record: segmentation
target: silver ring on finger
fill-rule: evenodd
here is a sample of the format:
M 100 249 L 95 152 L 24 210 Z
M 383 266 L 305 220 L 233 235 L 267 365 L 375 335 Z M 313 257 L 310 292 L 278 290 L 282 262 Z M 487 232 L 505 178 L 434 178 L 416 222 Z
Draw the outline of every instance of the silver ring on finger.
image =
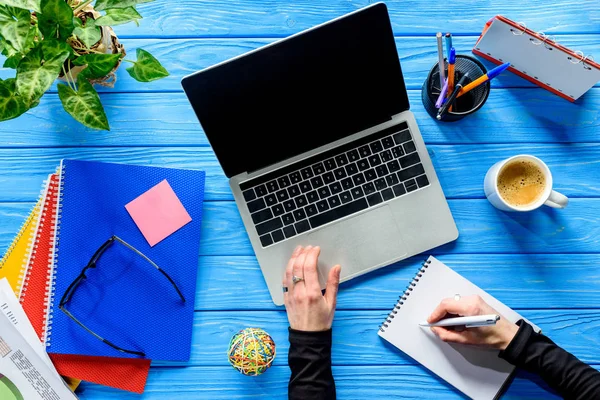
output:
M 296 284 L 302 281 L 304 281 L 304 278 L 303 277 L 299 277 L 295 275 L 292 278 L 293 283 Z

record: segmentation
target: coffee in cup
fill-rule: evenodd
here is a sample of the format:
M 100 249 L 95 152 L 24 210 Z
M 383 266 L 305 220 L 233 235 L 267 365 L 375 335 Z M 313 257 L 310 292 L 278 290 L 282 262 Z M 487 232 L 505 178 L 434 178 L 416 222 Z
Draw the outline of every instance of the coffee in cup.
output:
M 484 183 L 484 189 L 486 196 L 492 205 L 501 210 L 508 211 L 518 211 L 522 212 L 531 211 L 545 205 L 555 208 L 565 208 L 568 203 L 568 198 L 559 192 L 552 190 L 553 182 L 552 175 L 547 165 L 539 158 L 529 155 L 517 155 L 496 163 L 487 172 Z
M 497 183 L 499 194 L 507 203 L 515 207 L 526 207 L 536 203 L 544 193 L 546 185 L 546 180 L 543 171 L 539 168 L 537 164 L 527 159 L 514 160 L 504 166 L 498 174 Z

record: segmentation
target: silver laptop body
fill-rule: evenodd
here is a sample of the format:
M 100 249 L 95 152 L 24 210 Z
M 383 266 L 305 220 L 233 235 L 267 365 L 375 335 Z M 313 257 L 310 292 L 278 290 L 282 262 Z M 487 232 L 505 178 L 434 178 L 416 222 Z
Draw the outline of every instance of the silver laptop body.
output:
M 390 116 L 389 120 L 257 170 L 235 174 L 229 180 L 232 192 L 273 301 L 277 305 L 283 305 L 282 280 L 287 262 L 295 246 L 320 245 L 319 272 L 321 284 L 324 289 L 329 269 L 338 263 L 342 266 L 341 277 L 342 282 L 454 240 L 458 237 L 457 229 L 413 114 L 409 109 Z M 337 162 L 334 170 L 320 169 L 316 164 L 302 167 L 311 169 L 312 176 L 291 186 L 307 181 L 320 182 L 314 178 L 345 168 L 353 162 L 342 164 L 347 157 L 357 154 L 348 149 L 357 141 L 369 147 L 370 157 L 377 155 L 389 168 L 377 165 L 361 171 L 364 177 L 371 170 L 381 173 L 386 170 L 390 173 L 353 186 L 364 188 L 365 197 L 348 197 L 348 193 L 356 194 L 350 189 L 337 193 L 338 202 L 326 197 L 277 215 L 278 206 L 294 199 L 283 186 L 274 184 L 280 178 L 274 178 L 260 185 L 272 184 L 266 192 L 252 190 L 251 198 L 244 194 L 248 190 L 248 183 L 266 176 L 274 177 L 278 171 L 321 155 L 335 153 L 338 148 L 346 149 L 342 160 L 332 156 Z M 312 206 L 327 200 L 328 210 L 321 210 L 299 222 L 280 221 L 286 215 L 292 214 L 300 219 L 299 213 L 315 212 Z M 195 74 L 185 78 L 182 83 L 202 124 L 203 120 L 193 98 L 199 90 L 185 80 L 193 81 Z M 254 209 L 260 198 L 279 194 L 291 197 L 273 205 L 268 204 L 259 210 Z M 359 204 L 360 210 L 325 223 L 338 210 L 349 211 L 345 204 Z M 322 188 L 328 186 L 331 193 L 340 188 L 335 184 L 344 180 L 336 178 L 334 182 L 313 189 L 321 195 Z M 351 14 L 367 13 L 371 8 L 387 14 L 384 4 L 376 4 Z M 348 15 L 282 40 L 286 41 L 347 17 Z M 215 68 L 264 49 L 263 47 L 210 68 Z M 390 172 L 395 158 L 402 165 L 398 171 Z M 397 178 L 405 172 L 404 177 L 412 175 L 416 169 L 419 175 L 403 181 Z M 370 142 L 368 138 L 380 136 L 382 131 L 387 132 L 385 137 Z M 284 182 L 298 175 L 284 174 Z M 278 229 L 268 232 L 265 226 L 270 224 Z M 251 213 L 249 202 L 255 202 Z M 290 238 L 286 232 L 296 232 Z M 255 223 L 269 217 L 267 222 Z M 262 213 L 269 216 L 257 219 Z M 300 196 L 306 196 L 309 192 L 301 192 Z M 395 150 L 392 160 L 388 155 Z M 415 160 L 419 160 L 418 165 L 411 165 Z M 275 46 L 279 41 L 264 47 Z M 374 186 L 375 192 L 367 194 Z M 353 178 L 349 173 L 344 179 Z

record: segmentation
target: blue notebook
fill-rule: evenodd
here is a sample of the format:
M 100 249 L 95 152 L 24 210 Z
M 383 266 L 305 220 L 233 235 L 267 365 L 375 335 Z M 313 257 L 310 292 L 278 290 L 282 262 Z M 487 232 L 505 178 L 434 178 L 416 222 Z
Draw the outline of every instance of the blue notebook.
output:
M 69 160 L 62 160 L 61 167 L 57 239 L 51 276 L 48 316 L 47 351 L 51 353 L 119 357 L 140 357 L 116 350 L 94 337 L 57 307 L 65 291 L 88 263 L 97 249 L 114 234 L 140 251 L 166 272 L 179 287 L 186 300 L 182 301 L 172 284 L 148 262 L 121 244 L 115 243 L 101 256 L 96 266 L 85 273 L 87 277 L 79 286 L 66 308 L 87 327 L 105 339 L 122 348 L 144 352 L 146 358 L 154 360 L 187 361 L 190 356 L 202 213 L 205 172 L 198 171 Z M 125 207 L 127 204 L 166 179 L 193 220 L 151 248 Z

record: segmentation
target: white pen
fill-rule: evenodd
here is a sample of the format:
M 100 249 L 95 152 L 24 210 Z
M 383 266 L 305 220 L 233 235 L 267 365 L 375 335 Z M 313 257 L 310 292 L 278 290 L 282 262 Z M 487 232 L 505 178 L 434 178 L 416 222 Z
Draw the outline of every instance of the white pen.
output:
M 436 35 L 438 50 L 438 61 L 439 71 L 440 87 L 440 91 L 443 87 L 446 79 L 445 72 L 445 67 L 443 47 L 442 37 L 442 33 L 438 32 Z
M 496 314 L 492 314 L 488 315 L 484 315 L 461 317 L 450 318 L 444 319 L 434 323 L 430 324 L 426 322 L 420 323 L 419 326 L 429 327 L 433 327 L 464 326 L 467 328 L 482 327 L 484 326 L 495 325 L 500 318 L 500 316 Z

